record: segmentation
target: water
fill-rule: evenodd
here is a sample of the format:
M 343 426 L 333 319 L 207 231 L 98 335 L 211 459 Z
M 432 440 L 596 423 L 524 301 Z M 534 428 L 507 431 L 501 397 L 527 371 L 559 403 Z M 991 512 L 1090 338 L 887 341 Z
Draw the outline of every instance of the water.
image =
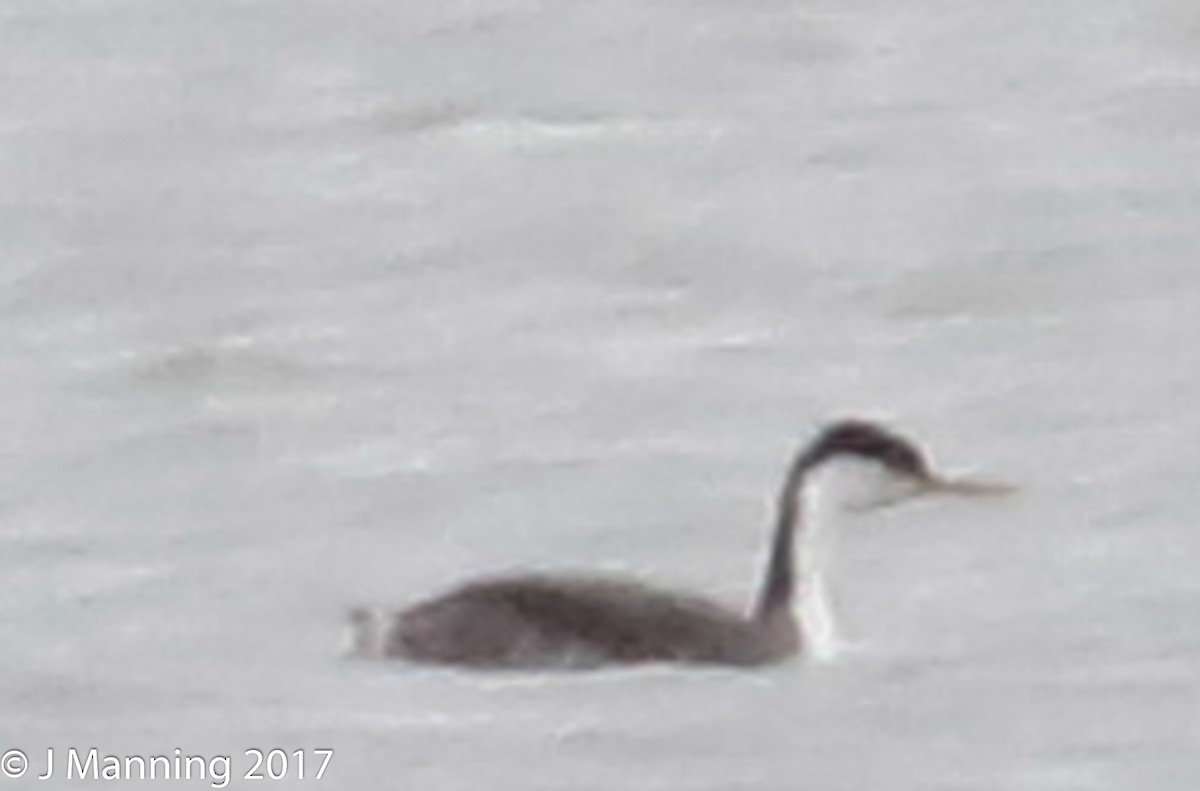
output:
M 45 748 L 231 756 L 235 776 L 252 767 L 244 749 L 335 749 L 320 788 L 657 789 L 1188 789 L 1200 774 L 1200 538 L 1196 500 L 1200 313 L 1200 185 L 1200 13 L 1188 2 L 1016 3 L 582 3 L 208 2 L 9 0 L 0 13 L 0 664 L 0 746 L 25 748 L 39 772 Z M 1019 481 L 1024 493 L 1008 504 L 920 503 L 870 518 L 844 536 L 841 618 L 860 650 L 834 665 L 791 665 L 754 673 L 649 669 L 588 675 L 482 676 L 342 659 L 343 613 L 356 603 L 403 603 L 471 573 L 526 567 L 622 570 L 740 602 L 752 591 L 773 491 L 787 455 L 825 419 L 850 413 L 886 418 L 929 444 L 940 463 Z

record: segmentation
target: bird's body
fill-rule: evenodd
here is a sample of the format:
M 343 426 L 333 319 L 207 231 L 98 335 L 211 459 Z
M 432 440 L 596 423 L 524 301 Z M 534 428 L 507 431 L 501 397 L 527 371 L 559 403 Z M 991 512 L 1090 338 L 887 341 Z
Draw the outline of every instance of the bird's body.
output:
M 744 615 L 699 597 L 657 589 L 636 581 L 585 576 L 528 575 L 472 581 L 394 615 L 361 608 L 353 612 L 354 645 L 358 653 L 404 658 L 416 662 L 499 668 L 580 667 L 651 662 L 675 662 L 751 666 L 781 661 L 806 648 L 818 656 L 828 654 L 833 632 L 821 566 L 827 561 L 828 533 L 805 524 L 828 517 L 831 510 L 874 507 L 925 491 L 990 492 L 996 487 L 945 481 L 931 474 L 921 453 L 906 440 L 878 426 L 856 420 L 831 425 L 796 456 L 789 468 L 778 498 L 775 525 L 762 584 L 754 607 Z M 798 596 L 807 617 L 798 620 L 793 608 Z M 796 554 L 805 555 L 797 569 Z M 865 466 L 871 476 L 858 476 Z
M 589 667 L 609 663 L 680 662 L 752 665 L 780 659 L 796 652 L 798 635 L 793 622 L 773 629 L 700 597 L 654 588 L 638 582 L 613 578 L 536 575 L 475 581 L 404 611 L 391 633 L 384 653 L 401 655 L 417 661 L 503 667 Z

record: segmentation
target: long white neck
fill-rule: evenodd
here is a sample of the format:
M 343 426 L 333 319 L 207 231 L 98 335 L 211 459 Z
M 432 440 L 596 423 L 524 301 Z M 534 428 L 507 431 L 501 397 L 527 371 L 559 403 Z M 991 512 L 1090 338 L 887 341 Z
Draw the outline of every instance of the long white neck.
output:
M 831 571 L 838 528 L 835 522 L 854 506 L 868 506 L 877 499 L 879 483 L 877 466 L 852 461 L 829 460 L 814 466 L 802 455 L 793 463 L 784 482 L 777 508 L 777 519 L 766 570 L 753 616 L 784 642 L 795 643 L 797 635 L 806 654 L 817 659 L 830 659 L 845 646 L 839 638 L 833 614 L 832 595 L 828 581 Z
M 806 529 L 800 533 L 797 556 L 798 566 L 797 604 L 798 618 L 807 655 L 817 659 L 831 659 L 839 652 L 840 642 L 828 582 L 834 560 L 837 525 L 831 523 L 837 518 L 836 509 L 822 503 L 818 497 L 809 495 L 802 504 Z
M 834 611 L 835 596 L 829 580 L 835 576 L 836 545 L 848 507 L 852 506 L 870 483 L 869 471 L 854 463 L 833 462 L 819 467 L 810 472 L 799 496 L 805 530 L 799 531 L 797 553 L 798 568 L 797 601 L 798 617 L 807 654 L 814 659 L 829 660 L 842 652 L 846 646 L 839 633 Z

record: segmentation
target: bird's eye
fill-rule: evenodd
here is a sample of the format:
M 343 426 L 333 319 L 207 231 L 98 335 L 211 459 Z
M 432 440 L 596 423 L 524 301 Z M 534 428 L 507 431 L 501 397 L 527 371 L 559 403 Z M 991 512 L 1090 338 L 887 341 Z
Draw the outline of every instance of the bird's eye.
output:
M 925 469 L 925 464 L 921 456 L 911 449 L 900 446 L 893 446 L 887 455 L 886 460 L 887 465 L 898 471 L 910 474 L 922 474 Z

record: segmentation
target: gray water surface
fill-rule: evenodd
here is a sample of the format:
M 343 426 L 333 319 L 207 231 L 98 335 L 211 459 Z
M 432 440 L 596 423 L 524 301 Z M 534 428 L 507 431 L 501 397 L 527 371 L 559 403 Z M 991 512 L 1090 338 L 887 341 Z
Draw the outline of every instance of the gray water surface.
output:
M 27 750 L 37 771 L 46 748 L 230 756 L 240 777 L 246 748 L 335 749 L 316 788 L 730 791 L 788 789 L 1194 790 L 1200 782 L 1200 510 L 1193 492 L 1200 466 L 1200 221 L 1200 11 L 1193 2 L 667 2 L 94 1 L 8 0 L 0 13 L 0 747 Z M 588 674 L 480 675 L 343 659 L 343 613 L 357 603 L 399 605 L 470 574 L 525 567 L 619 570 L 741 603 L 753 590 L 777 479 L 788 456 L 823 420 L 851 413 L 886 419 L 927 443 L 940 463 L 1020 482 L 1022 494 L 1006 504 L 923 502 L 870 517 L 846 532 L 839 574 L 842 622 L 858 649 L 833 664 L 796 663 L 756 673 L 658 668 Z

